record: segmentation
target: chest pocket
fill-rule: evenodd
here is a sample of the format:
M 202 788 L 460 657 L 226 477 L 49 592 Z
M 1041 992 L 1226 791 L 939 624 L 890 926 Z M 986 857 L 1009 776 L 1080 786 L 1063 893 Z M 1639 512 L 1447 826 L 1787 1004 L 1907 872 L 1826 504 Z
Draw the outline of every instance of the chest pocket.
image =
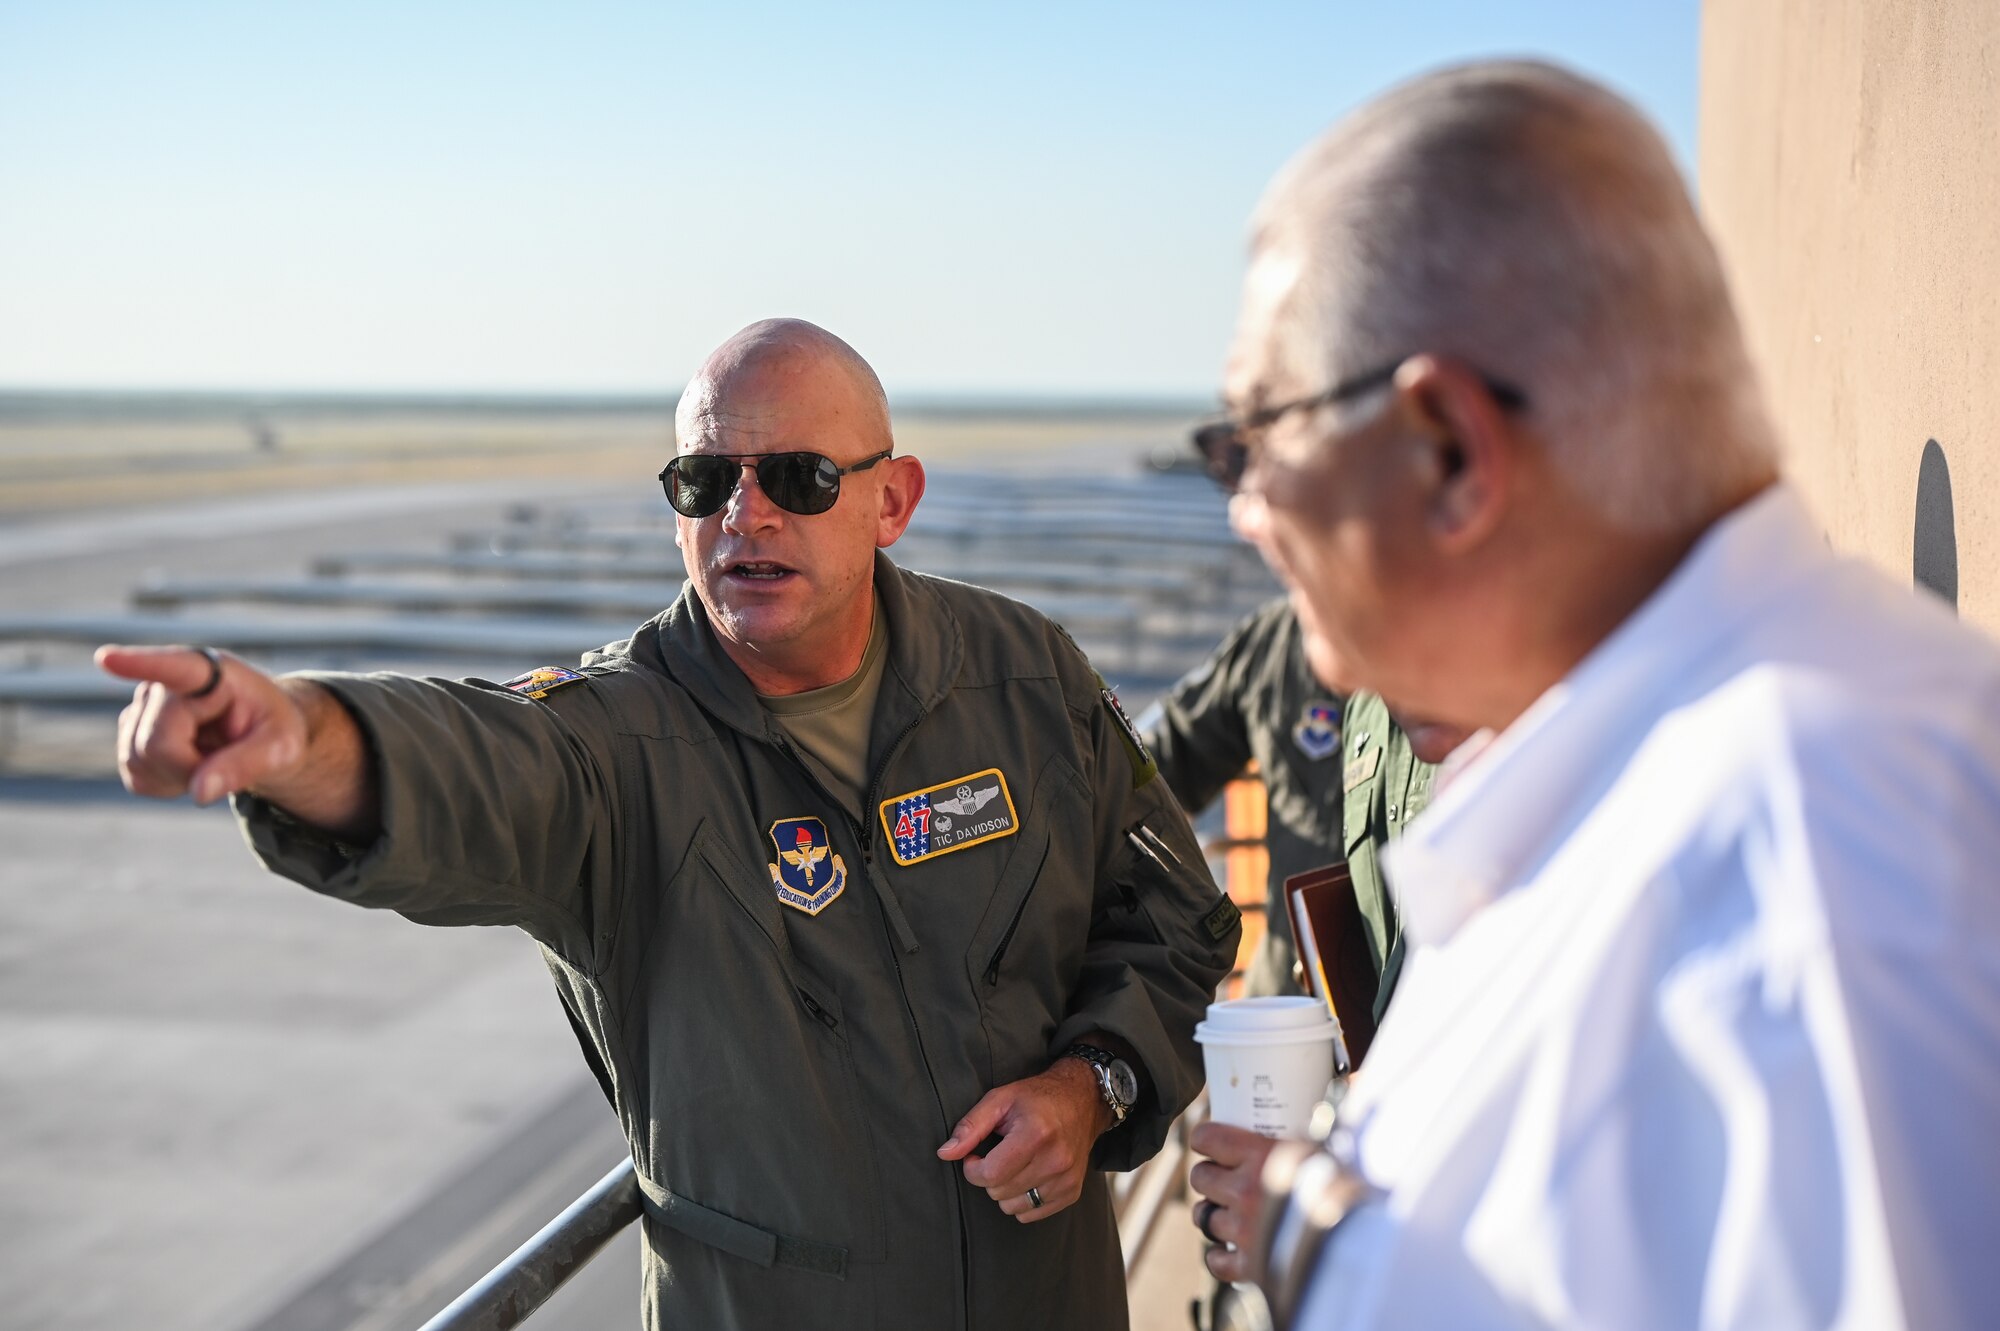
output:
M 1384 751 L 1380 744 L 1374 744 L 1348 756 L 1344 764 L 1341 783 L 1343 845 L 1351 859 L 1358 846 L 1378 832 L 1374 825 L 1377 797 L 1384 775 L 1382 770 Z
M 997 881 L 965 957 L 965 974 L 977 1001 L 989 1056 L 988 1085 L 998 1085 L 1041 1070 L 1047 1065 L 1047 1042 L 1061 1019 L 1081 969 L 1089 933 L 1095 881 L 1090 824 L 1092 806 L 1087 787 L 1066 760 L 1050 758 L 1036 778 L 1033 799 L 1009 863 Z
M 793 954 L 768 885 L 704 823 L 657 896 L 659 914 L 626 1003 L 626 1053 L 638 1070 L 633 1139 L 645 1145 L 644 1172 L 690 1216 L 714 1212 L 776 1237 L 839 1251 L 855 1261 L 881 1260 L 885 1240 L 880 1175 L 836 989 Z M 704 1241 L 706 1231 L 683 1230 Z

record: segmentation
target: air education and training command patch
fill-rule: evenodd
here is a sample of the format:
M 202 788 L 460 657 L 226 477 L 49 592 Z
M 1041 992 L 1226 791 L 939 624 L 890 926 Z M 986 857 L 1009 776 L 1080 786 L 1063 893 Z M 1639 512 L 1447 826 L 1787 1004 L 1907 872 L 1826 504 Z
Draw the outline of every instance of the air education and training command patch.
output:
M 769 864 L 774 890 L 781 903 L 815 917 L 845 890 L 847 873 L 842 856 L 832 851 L 825 824 L 818 817 L 781 818 L 768 829 L 779 859 Z
M 1341 713 L 1338 705 L 1324 702 L 1307 703 L 1293 733 L 1295 743 L 1308 758 L 1316 761 L 1328 757 L 1339 749 L 1341 740 Z
M 560 666 L 546 666 L 531 670 L 505 682 L 502 687 L 538 700 L 557 688 L 588 679 L 582 672 Z
M 1018 817 L 1003 774 L 995 767 L 944 783 L 882 801 L 879 812 L 891 852 L 898 865 L 906 866 L 1018 832 Z

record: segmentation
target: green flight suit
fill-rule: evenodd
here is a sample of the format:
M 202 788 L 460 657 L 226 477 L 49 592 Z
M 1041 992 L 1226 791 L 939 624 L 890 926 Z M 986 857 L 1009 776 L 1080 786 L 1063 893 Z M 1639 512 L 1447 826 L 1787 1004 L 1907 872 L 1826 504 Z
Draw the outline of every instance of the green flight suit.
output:
M 1182 678 L 1162 701 L 1141 718 L 1141 729 L 1167 783 L 1187 811 L 1204 809 L 1254 758 L 1267 791 L 1268 902 L 1280 902 L 1285 878 L 1340 860 L 1342 853 L 1340 814 L 1340 700 L 1313 677 L 1304 657 L 1302 632 L 1287 599 L 1267 603 L 1238 626 L 1203 664 Z M 1294 975 L 1295 948 L 1281 906 L 1274 906 L 1261 944 L 1245 977 L 1248 995 L 1301 993 Z
M 1190 829 L 1072 643 L 1038 612 L 980 589 L 899 571 L 880 557 L 876 573 L 891 653 L 873 718 L 867 817 L 858 824 L 811 774 L 719 644 L 693 592 L 537 699 L 499 685 L 375 675 L 317 675 L 357 717 L 377 758 L 384 829 L 372 847 L 345 849 L 253 799 L 237 803 L 253 846 L 273 869 L 328 895 L 439 925 L 516 924 L 541 942 L 564 1003 L 626 1134 L 646 1193 L 644 1315 L 654 1328 L 1120 1328 L 1127 1322 L 1119 1247 L 1106 1182 L 1093 1171 L 1081 1202 L 1043 1222 L 1022 1226 L 934 1151 L 987 1089 L 1041 1072 L 1078 1036 L 1100 1029 L 1136 1050 L 1147 1098 L 1094 1148 L 1097 1169 L 1128 1169 L 1152 1155 L 1203 1079 L 1192 1030 L 1234 955 L 1238 919 L 1209 877 Z M 1168 852 L 1141 854 L 1129 833 L 1143 826 Z
M 1379 982 L 1372 1013 L 1379 1024 L 1399 977 L 1404 951 L 1401 917 L 1384 881 L 1379 854 L 1429 802 L 1435 767 L 1416 760 L 1408 740 L 1378 695 L 1361 691 L 1351 696 L 1342 710 L 1340 753 L 1324 770 L 1339 777 L 1341 826 L 1335 854 L 1322 853 L 1319 864 L 1345 856 Z M 1271 1324 L 1261 1295 L 1218 1284 L 1208 1297 L 1206 1311 L 1195 1324 L 1216 1331 L 1246 1331 Z M 1291 955 L 1289 929 L 1285 930 L 1286 956 Z M 1273 875 L 1275 887 L 1278 871 L 1274 854 Z M 1335 796 L 1327 795 L 1327 807 L 1332 809 Z M 1162 773 L 1171 770 L 1162 759 Z
M 1435 767 L 1416 760 L 1407 738 L 1379 696 L 1363 692 L 1349 698 L 1343 717 L 1343 844 L 1373 958 L 1380 976 L 1375 1008 L 1377 1021 L 1383 1016 L 1399 975 L 1404 952 L 1401 918 L 1391 898 L 1380 865 L 1379 854 L 1429 802 Z

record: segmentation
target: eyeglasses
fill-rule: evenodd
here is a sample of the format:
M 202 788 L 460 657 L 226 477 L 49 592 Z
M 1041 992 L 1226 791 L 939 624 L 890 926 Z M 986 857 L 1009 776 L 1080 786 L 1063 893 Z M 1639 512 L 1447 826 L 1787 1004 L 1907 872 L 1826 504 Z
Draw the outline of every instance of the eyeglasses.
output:
M 754 460 L 758 486 L 772 502 L 785 511 L 810 517 L 830 510 L 840 495 L 840 477 L 868 469 L 892 455 L 887 449 L 842 468 L 821 453 L 798 451 L 757 454 L 685 454 L 675 457 L 658 476 L 675 512 L 692 519 L 705 518 L 723 509 L 734 491 L 744 464 Z
M 1238 492 L 1249 463 L 1252 437 L 1291 413 L 1338 404 L 1390 383 L 1406 357 L 1367 373 L 1339 382 L 1319 394 L 1252 412 L 1240 418 L 1227 417 L 1202 424 L 1191 432 L 1191 443 L 1202 459 L 1207 474 L 1229 494 Z M 1510 411 L 1527 407 L 1526 394 L 1508 384 L 1482 376 L 1482 382 L 1497 404 Z

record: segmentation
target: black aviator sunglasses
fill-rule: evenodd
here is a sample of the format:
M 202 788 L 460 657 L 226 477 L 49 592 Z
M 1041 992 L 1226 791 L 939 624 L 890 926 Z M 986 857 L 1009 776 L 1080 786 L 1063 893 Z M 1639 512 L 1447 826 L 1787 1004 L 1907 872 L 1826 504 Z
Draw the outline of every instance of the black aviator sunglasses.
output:
M 806 450 L 758 454 L 684 454 L 675 457 L 658 476 L 675 512 L 692 519 L 704 518 L 721 510 L 733 494 L 744 463 L 754 460 L 757 483 L 767 497 L 781 509 L 802 516 L 820 515 L 832 508 L 839 496 L 841 476 L 868 469 L 891 456 L 891 450 L 884 450 L 842 468 L 824 455 Z
M 1290 413 L 1334 405 L 1390 383 L 1404 360 L 1398 361 L 1339 383 L 1317 395 L 1251 412 L 1242 418 L 1224 418 L 1204 423 L 1191 432 L 1191 443 L 1202 459 L 1207 474 L 1230 495 L 1239 491 L 1249 461 L 1251 433 L 1265 429 Z M 1518 388 L 1489 378 L 1482 378 L 1487 391 L 1502 408 L 1512 411 L 1526 408 L 1528 398 Z

